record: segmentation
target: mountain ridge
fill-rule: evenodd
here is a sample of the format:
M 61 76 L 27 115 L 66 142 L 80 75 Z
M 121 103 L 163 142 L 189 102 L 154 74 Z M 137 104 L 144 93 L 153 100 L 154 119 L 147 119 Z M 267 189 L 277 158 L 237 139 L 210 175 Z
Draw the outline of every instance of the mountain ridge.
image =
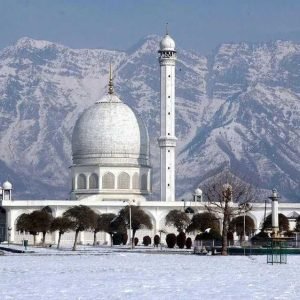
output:
M 205 179 L 225 166 L 242 175 L 255 174 L 259 179 L 258 187 L 263 190 L 277 187 L 286 200 L 299 202 L 300 186 L 300 147 L 298 141 L 300 137 L 300 96 L 299 92 L 300 66 L 300 43 L 276 41 L 271 43 L 250 44 L 245 43 L 220 45 L 210 56 L 205 56 L 179 48 L 176 70 L 176 129 L 178 140 L 176 167 L 177 198 L 191 197 L 190 193 Z M 71 183 L 68 167 L 72 164 L 70 141 L 73 126 L 80 113 L 106 93 L 109 63 L 113 63 L 115 89 L 122 99 L 140 114 L 148 127 L 151 143 L 154 186 L 154 200 L 159 195 L 159 149 L 157 143 L 159 132 L 159 64 L 157 60 L 158 36 L 150 35 L 141 40 L 127 52 L 101 49 L 73 49 L 51 42 L 22 38 L 14 45 L 0 50 L 0 127 L 1 133 L 0 170 L 12 174 L 16 198 L 67 198 Z M 0 182 L 4 181 L 8 175 L 2 174 Z

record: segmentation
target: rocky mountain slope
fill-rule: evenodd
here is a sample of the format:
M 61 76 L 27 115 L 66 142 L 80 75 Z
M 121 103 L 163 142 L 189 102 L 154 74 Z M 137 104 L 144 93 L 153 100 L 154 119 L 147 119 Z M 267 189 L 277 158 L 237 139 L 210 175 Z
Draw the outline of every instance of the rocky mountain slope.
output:
M 178 140 L 177 155 L 177 197 L 188 199 L 190 192 L 204 180 L 226 167 L 255 184 L 262 189 L 269 189 L 276 186 L 286 200 L 300 201 L 300 44 L 279 41 L 265 44 L 223 44 L 207 58 L 195 52 L 178 48 L 178 60 L 176 72 L 176 127 Z M 159 40 L 158 36 L 148 36 L 126 52 L 112 51 L 100 49 L 72 49 L 46 41 L 39 41 L 23 37 L 16 44 L 2 50 L 0 56 L 0 183 L 9 178 L 14 184 L 14 195 L 18 198 L 68 198 L 71 182 L 68 168 L 71 164 L 71 150 L 70 143 L 73 126 L 79 114 L 106 93 L 108 77 L 109 61 L 113 63 L 116 93 L 143 117 L 150 132 L 154 185 L 154 200 L 157 196 L 159 188 L 159 151 L 156 140 L 159 135 L 159 68 L 157 51 Z

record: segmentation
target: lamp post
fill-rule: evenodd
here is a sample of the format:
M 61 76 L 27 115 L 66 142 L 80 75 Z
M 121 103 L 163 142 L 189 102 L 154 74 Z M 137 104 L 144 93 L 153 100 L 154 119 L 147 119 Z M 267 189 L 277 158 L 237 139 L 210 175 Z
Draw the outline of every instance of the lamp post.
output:
M 7 240 L 8 238 L 8 247 L 9 247 L 11 232 L 12 228 L 9 226 L 7 229 L 8 235 Z
M 184 212 L 185 210 L 186 204 L 185 199 L 180 200 L 184 203 Z
M 276 237 L 278 236 L 279 228 L 278 211 L 278 201 L 280 197 L 278 194 L 277 190 L 274 188 L 272 191 L 272 195 L 269 197 L 268 198 L 272 200 L 272 228 L 274 235 L 274 237 Z
M 166 231 L 162 229 L 160 231 L 159 229 L 160 241 L 160 249 L 162 252 L 162 245 L 161 234 L 164 233 L 165 235 Z
M 244 242 L 246 239 L 246 212 L 250 209 L 250 205 L 249 203 L 245 203 L 243 206 L 243 232 Z
M 245 255 L 245 249 L 246 233 L 246 213 L 250 208 L 250 204 L 248 203 L 244 203 L 240 205 L 240 206 L 243 211 L 243 236 L 244 246 L 243 244 L 244 252 L 244 257 Z
M 129 232 L 130 246 L 131 244 L 130 248 L 133 249 L 132 231 L 132 214 L 131 207 L 135 201 L 136 200 L 125 200 L 122 202 L 126 202 L 128 203 L 129 211 Z

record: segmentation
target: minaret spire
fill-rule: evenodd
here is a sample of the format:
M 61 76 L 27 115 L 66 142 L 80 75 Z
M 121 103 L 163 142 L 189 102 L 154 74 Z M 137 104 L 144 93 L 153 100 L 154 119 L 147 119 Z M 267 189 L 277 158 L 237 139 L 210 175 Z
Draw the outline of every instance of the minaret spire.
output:
M 168 33 L 168 22 L 166 25 L 166 34 L 160 43 L 159 57 L 160 71 L 160 79 L 161 89 L 160 93 L 161 105 L 160 113 L 161 124 L 160 136 L 158 140 L 160 149 L 161 177 L 161 201 L 175 201 L 175 176 L 176 172 L 175 155 L 176 141 L 177 139 L 175 133 L 175 71 L 176 57 L 175 42 Z
M 108 94 L 112 95 L 114 92 L 113 86 L 112 71 L 112 67 L 110 62 L 110 66 L 109 79 L 108 90 Z

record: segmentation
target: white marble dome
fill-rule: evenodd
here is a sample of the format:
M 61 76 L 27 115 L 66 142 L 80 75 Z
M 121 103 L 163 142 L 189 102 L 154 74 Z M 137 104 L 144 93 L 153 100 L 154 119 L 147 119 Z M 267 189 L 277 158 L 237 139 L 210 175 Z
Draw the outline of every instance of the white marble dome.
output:
M 149 141 L 147 129 L 144 124 L 128 105 L 124 104 L 115 94 L 108 94 L 82 113 L 75 125 L 72 138 L 72 151 L 74 164 L 95 164 L 130 165 L 149 165 Z
M 160 51 L 171 51 L 169 50 L 174 51 L 175 49 L 175 42 L 167 33 L 164 38 L 161 40 L 160 45 Z
M 11 190 L 12 189 L 12 185 L 9 181 L 5 181 L 2 186 L 2 189 L 5 190 Z
M 198 189 L 195 189 L 194 194 L 197 196 L 202 196 L 202 192 L 203 193 L 201 189 L 200 188 L 196 188 Z

